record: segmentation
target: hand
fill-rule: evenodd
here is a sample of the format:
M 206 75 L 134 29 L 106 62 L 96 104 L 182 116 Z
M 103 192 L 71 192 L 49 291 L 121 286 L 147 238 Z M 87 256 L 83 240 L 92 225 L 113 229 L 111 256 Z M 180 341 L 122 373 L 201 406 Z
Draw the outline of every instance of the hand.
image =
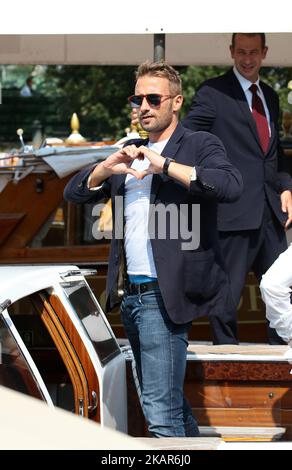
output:
M 149 167 L 145 170 L 141 172 L 139 172 L 138 179 L 142 179 L 146 176 L 152 174 L 158 174 L 163 172 L 163 166 L 166 158 L 157 153 L 151 150 L 144 146 L 141 146 L 137 149 L 140 151 L 140 156 L 139 158 L 143 157 L 142 158 L 146 157 L 150 162 L 150 163 Z
M 287 219 L 285 225 L 285 230 L 287 230 L 289 226 L 292 222 L 292 194 L 290 190 L 285 190 L 287 191 L 283 191 L 280 196 L 281 200 L 281 208 L 284 213 L 287 213 Z
M 103 163 L 103 168 L 110 174 L 108 175 L 115 174 L 130 174 L 139 179 L 140 173 L 136 170 L 131 167 L 132 163 L 135 158 L 143 159 L 145 157 L 141 153 L 139 149 L 134 145 L 129 145 L 116 152 L 108 157 Z

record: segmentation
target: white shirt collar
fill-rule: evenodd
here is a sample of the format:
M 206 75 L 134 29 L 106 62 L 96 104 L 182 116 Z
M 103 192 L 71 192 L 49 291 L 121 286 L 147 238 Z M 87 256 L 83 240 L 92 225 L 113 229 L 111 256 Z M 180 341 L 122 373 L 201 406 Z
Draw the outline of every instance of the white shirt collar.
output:
M 233 71 L 235 75 L 239 81 L 242 88 L 245 93 L 253 83 L 255 83 L 258 87 L 260 90 L 259 80 L 260 82 L 259 77 L 256 82 L 251 82 L 251 81 L 248 80 L 239 73 L 235 66 L 233 67 Z

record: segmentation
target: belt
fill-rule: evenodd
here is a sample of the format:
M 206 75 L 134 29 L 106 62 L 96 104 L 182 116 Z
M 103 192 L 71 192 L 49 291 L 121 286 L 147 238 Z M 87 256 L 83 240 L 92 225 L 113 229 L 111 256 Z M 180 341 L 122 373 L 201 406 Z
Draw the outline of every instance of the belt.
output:
M 128 294 L 133 295 L 137 295 L 153 290 L 159 290 L 159 286 L 158 281 L 152 281 L 150 282 L 141 283 L 137 284 L 131 283 L 126 283 L 125 287 Z

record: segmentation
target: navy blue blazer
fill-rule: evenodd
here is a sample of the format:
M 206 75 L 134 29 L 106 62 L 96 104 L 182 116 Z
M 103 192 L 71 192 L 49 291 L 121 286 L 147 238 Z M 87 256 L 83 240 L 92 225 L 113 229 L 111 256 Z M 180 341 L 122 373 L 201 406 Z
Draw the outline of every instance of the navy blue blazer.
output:
M 190 132 L 179 123 L 164 149 L 162 155 L 174 158 L 176 162 L 196 167 L 198 180 L 191 182 L 190 189 L 166 175 L 153 175 L 150 202 L 153 206 L 174 204 L 179 208 L 181 204 L 187 205 L 190 225 L 192 228 L 192 204 L 200 204 L 200 242 L 197 249 L 183 250 L 181 243 L 185 241 L 179 232 L 177 239 L 171 239 L 169 226 L 166 230 L 166 239 L 153 238 L 151 242 L 159 285 L 167 312 L 174 323 L 186 323 L 201 315 L 217 314 L 233 307 L 233 301 L 230 295 L 229 281 L 219 249 L 217 227 L 217 201 L 228 202 L 237 200 L 242 191 L 242 179 L 238 170 L 233 167 L 226 157 L 225 149 L 219 139 L 206 132 Z M 115 224 L 116 216 L 115 196 L 124 196 L 125 175 L 114 175 L 104 182 L 100 190 L 90 191 L 87 187 L 87 179 L 93 167 L 83 170 L 72 178 L 64 190 L 64 196 L 67 201 L 78 203 L 96 202 L 105 198 L 112 198 L 113 210 L 113 224 Z M 107 309 L 112 308 L 116 300 L 119 266 L 121 262 L 121 252 L 122 240 L 113 239 L 111 243 L 107 284 Z M 140 140 L 129 142 L 138 145 L 147 144 L 147 141 Z M 149 222 L 156 212 L 150 210 Z
M 282 191 L 292 189 L 292 181 L 290 175 L 280 171 L 281 155 L 278 133 L 279 107 L 279 101 L 276 92 L 270 87 L 264 83 L 260 82 L 270 114 L 271 134 L 269 147 L 266 155 L 263 153 L 258 136 L 255 122 L 250 111 L 245 95 L 240 84 L 233 71 L 229 70 L 226 74 L 206 81 L 200 87 L 194 97 L 189 113 L 181 123 L 186 127 L 195 131 L 201 130 L 208 131 L 217 136 L 224 144 L 228 157 L 233 165 L 238 168 L 243 178 L 244 187 L 241 197 L 230 204 L 219 204 L 218 211 L 218 229 L 224 231 L 248 230 L 259 228 L 262 220 L 265 198 L 267 198 L 274 213 L 283 227 L 288 217 L 282 212 L 279 195 Z

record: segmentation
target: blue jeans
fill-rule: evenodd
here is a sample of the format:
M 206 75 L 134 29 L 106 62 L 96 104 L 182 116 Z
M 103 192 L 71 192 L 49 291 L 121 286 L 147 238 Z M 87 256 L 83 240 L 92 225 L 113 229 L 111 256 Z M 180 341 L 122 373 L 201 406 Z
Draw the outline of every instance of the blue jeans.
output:
M 188 436 L 198 436 L 199 432 L 197 424 L 193 416 L 192 411 L 184 396 L 183 391 L 186 363 L 186 356 L 188 343 L 187 334 L 191 324 L 176 325 L 171 321 L 166 312 L 160 291 L 156 289 L 139 295 L 125 295 L 121 308 L 122 319 L 134 355 L 141 392 L 143 411 L 148 424 L 148 429 L 155 437 Z

